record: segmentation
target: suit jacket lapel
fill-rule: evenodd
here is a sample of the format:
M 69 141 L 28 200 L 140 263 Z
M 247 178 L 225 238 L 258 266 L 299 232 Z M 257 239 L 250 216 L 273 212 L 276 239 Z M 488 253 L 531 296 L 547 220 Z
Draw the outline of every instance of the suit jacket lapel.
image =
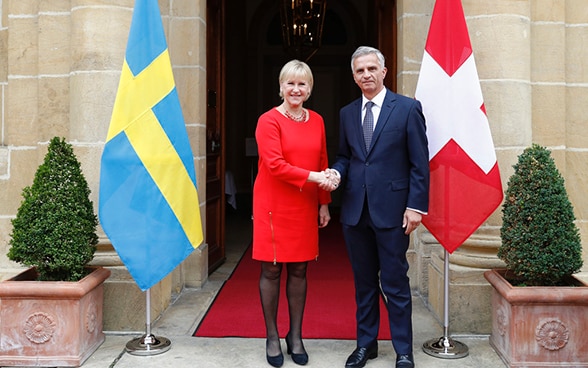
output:
M 370 151 L 375 145 L 382 131 L 388 122 L 390 118 L 390 116 L 396 105 L 396 96 L 390 91 L 388 89 L 382 106 L 380 112 L 374 132 L 372 139 L 372 143 Z M 363 132 L 362 135 L 363 138 Z

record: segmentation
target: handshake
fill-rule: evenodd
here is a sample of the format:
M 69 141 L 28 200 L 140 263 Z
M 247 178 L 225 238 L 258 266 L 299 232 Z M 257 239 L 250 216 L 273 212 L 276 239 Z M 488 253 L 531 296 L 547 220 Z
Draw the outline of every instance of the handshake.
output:
M 338 188 L 341 179 L 340 174 L 335 170 L 329 168 L 321 172 L 317 173 L 317 181 L 321 189 L 331 192 Z

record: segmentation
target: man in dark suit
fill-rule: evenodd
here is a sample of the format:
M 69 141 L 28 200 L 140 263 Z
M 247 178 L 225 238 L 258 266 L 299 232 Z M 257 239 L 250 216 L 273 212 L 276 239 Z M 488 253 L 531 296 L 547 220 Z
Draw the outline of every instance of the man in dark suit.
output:
M 356 294 L 357 347 L 349 357 L 345 366 L 349 368 L 363 367 L 369 359 L 376 358 L 378 353 L 379 303 L 380 291 L 385 298 L 390 325 L 393 346 L 397 354 L 396 368 L 414 368 L 412 342 L 412 307 L 406 253 L 409 246 L 409 234 L 420 225 L 422 216 L 428 211 L 429 181 L 429 161 L 425 122 L 420 103 L 416 100 L 393 93 L 384 86 L 384 78 L 387 71 L 382 53 L 378 50 L 370 47 L 359 47 L 352 56 L 352 70 L 354 79 L 362 92 L 362 97 L 342 108 L 340 114 L 339 149 L 336 160 L 329 172 L 335 187 L 340 181 L 342 190 L 340 219 L 354 275 Z

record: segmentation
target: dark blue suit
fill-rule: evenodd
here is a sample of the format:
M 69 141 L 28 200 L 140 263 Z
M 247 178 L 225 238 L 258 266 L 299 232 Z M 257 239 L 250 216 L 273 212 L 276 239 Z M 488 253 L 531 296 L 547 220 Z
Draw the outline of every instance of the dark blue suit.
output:
M 369 153 L 365 148 L 362 131 L 361 112 L 361 97 L 340 110 L 339 149 L 336 162 L 331 166 L 341 174 L 342 191 L 340 219 L 343 225 L 343 231 L 354 274 L 357 306 L 357 347 L 369 347 L 376 343 L 379 325 L 379 295 L 380 287 L 386 299 L 393 345 L 398 355 L 412 353 L 412 307 L 406 254 L 409 244 L 409 236 L 404 234 L 402 226 L 404 212 L 408 208 L 424 213 L 428 211 L 429 181 L 429 161 L 425 122 L 420 103 L 413 99 L 387 91 L 374 132 Z

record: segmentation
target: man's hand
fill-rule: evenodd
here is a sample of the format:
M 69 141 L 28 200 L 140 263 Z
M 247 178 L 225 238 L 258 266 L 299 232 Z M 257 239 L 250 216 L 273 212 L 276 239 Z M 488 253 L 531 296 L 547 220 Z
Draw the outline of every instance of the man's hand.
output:
M 419 213 L 413 210 L 407 209 L 404 214 L 403 219 L 403 223 L 402 227 L 405 228 L 405 234 L 408 235 L 413 231 L 421 224 L 422 218 L 422 214 Z
M 319 187 L 327 191 L 332 191 L 338 188 L 338 187 L 340 183 L 340 176 L 339 176 L 337 171 L 329 168 L 323 172 L 325 176 L 325 180 L 319 184 Z

